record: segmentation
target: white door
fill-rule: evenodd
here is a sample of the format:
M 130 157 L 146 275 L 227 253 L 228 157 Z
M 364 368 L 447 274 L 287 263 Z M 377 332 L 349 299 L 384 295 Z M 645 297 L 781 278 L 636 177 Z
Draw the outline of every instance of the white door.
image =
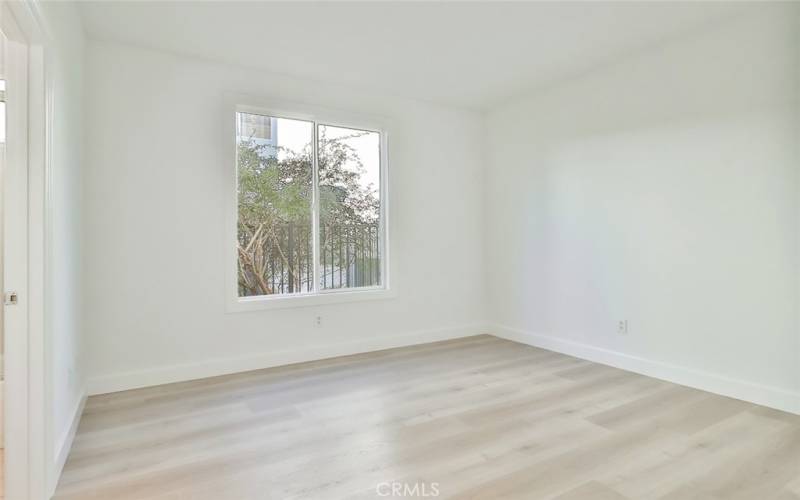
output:
M 6 116 L 5 97 L 5 73 L 4 69 L 5 51 L 5 37 L 0 30 L 0 221 L 3 221 L 3 187 L 3 173 L 5 169 Z M 3 383 L 4 375 L 2 357 L 4 351 L 3 328 L 3 311 L 4 307 L 0 307 L 0 455 L 4 446 L 4 418 L 3 414 L 4 408 L 4 387 Z M 2 257 L 3 239 L 2 222 L 0 222 L 0 291 L 4 290 L 3 283 L 3 274 Z M 3 492 L 0 484 L 0 499 Z
M 4 66 L 6 110 L 6 138 L 4 167 L 0 176 L 0 220 L 2 236 L 2 287 L 0 296 L 3 312 L 5 413 L 5 500 L 46 500 L 54 489 L 53 451 L 49 403 L 52 399 L 47 381 L 50 376 L 47 351 L 48 347 L 44 323 L 46 221 L 47 196 L 48 108 L 52 95 L 47 86 L 44 51 L 45 32 L 32 2 L 0 2 L 0 30 L 5 37 Z
M 2 27 L 5 40 L 4 68 L 6 84 L 6 137 L 4 167 L 0 181 L 2 185 L 3 263 L 3 307 L 5 398 L 5 499 L 10 500 L 21 500 L 29 498 L 29 479 L 28 376 L 29 363 L 28 334 L 28 163 L 28 58 L 28 48 L 6 10 L 4 14 Z

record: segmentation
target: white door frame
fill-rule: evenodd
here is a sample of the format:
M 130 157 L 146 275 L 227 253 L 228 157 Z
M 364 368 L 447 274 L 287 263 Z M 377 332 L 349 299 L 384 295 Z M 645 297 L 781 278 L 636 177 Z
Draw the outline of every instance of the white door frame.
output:
M 52 492 L 54 451 L 52 435 L 50 364 L 49 344 L 45 330 L 46 238 L 49 232 L 49 175 L 48 160 L 50 87 L 46 78 L 45 49 L 46 32 L 35 1 L 3 2 L 0 6 L 0 26 L 7 40 L 6 48 L 7 110 L 8 121 L 5 170 L 2 181 L 3 195 L 3 285 L 6 291 L 15 291 L 18 297 L 16 304 L 4 306 L 5 412 L 5 500 L 47 500 Z

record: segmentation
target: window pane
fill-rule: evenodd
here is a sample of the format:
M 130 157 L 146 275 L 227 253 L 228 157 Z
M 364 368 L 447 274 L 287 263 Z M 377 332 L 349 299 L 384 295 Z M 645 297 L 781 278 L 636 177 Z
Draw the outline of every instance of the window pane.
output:
M 248 113 L 237 113 L 238 229 L 238 270 L 239 296 L 251 296 L 311 292 L 313 288 L 312 187 L 312 159 L 313 123 L 304 121 L 284 119 Z
M 332 289 L 377 286 L 381 285 L 380 168 L 380 133 L 323 125 L 319 125 L 318 134 L 319 193 L 320 199 L 320 270 L 319 285 L 321 289 Z

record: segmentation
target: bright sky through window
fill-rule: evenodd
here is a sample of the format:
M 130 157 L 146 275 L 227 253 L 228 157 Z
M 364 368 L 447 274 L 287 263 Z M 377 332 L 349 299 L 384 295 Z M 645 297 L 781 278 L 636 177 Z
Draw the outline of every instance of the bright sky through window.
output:
M 325 128 L 329 139 L 337 139 L 354 135 L 360 136 L 348 138 L 348 144 L 352 147 L 364 166 L 380 166 L 380 134 L 372 132 L 372 133 L 346 128 L 329 126 Z M 298 152 L 308 144 L 308 132 L 306 123 L 301 121 L 278 118 L 277 121 L 279 133 L 278 137 L 279 159 L 283 160 L 289 154 L 287 150 Z M 380 168 L 366 168 L 358 180 L 359 184 L 365 189 L 371 184 L 376 194 L 380 184 Z M 348 163 L 347 168 L 355 168 L 354 164 Z

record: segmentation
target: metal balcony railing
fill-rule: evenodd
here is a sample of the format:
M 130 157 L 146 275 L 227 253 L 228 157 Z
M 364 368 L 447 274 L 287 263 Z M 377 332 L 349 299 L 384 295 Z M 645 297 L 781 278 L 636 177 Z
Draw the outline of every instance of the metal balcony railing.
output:
M 334 289 L 379 286 L 381 282 L 381 257 L 379 224 L 369 224 L 320 225 L 319 289 Z M 259 280 L 245 279 L 240 273 L 252 273 L 251 269 L 240 268 L 239 296 L 261 295 L 263 291 L 250 289 L 243 283 L 256 281 L 267 284 L 267 294 L 286 294 L 311 292 L 313 288 L 313 237 L 310 225 L 290 224 L 272 226 L 268 231 L 269 237 L 258 253 L 263 271 Z

